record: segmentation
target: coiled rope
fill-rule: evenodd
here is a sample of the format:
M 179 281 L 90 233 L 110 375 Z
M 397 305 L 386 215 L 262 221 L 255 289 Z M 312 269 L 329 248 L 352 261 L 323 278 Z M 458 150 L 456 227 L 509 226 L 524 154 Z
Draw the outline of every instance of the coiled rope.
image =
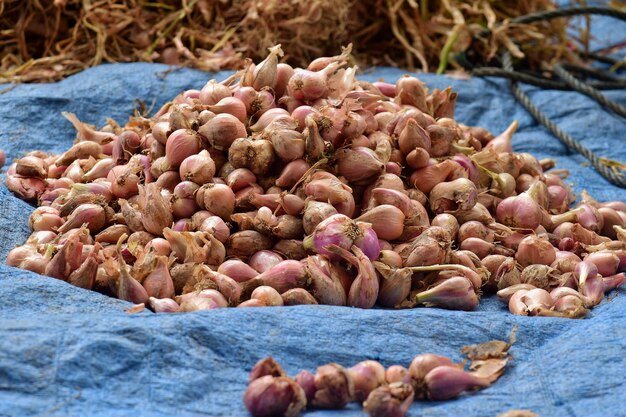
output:
M 610 182 L 622 188 L 626 188 L 626 179 L 618 169 L 621 165 L 599 156 L 564 131 L 539 109 L 519 86 L 518 81 L 548 89 L 577 91 L 590 97 L 609 110 L 622 117 L 626 118 L 626 107 L 606 97 L 598 90 L 626 88 L 626 80 L 618 78 L 611 74 L 596 69 L 577 66 L 569 64 L 556 64 L 552 66 L 552 72 L 558 77 L 560 81 L 529 73 L 516 71 L 513 66 L 511 54 L 507 51 L 502 54 L 502 68 L 492 67 L 482 67 L 474 68 L 465 56 L 457 56 L 458 62 L 476 76 L 493 76 L 507 78 L 514 96 L 531 115 L 571 150 L 576 151 L 587 159 L 597 172 Z M 511 23 L 523 24 L 549 20 L 557 18 L 592 14 L 609 16 L 626 21 L 626 13 L 609 7 L 573 7 L 535 13 L 512 19 Z M 620 62 L 609 57 L 590 53 L 584 55 L 589 58 L 614 65 Z M 602 81 L 583 82 L 574 76 L 568 69 L 581 74 L 591 76 Z M 481 37 L 488 36 L 491 31 L 487 28 L 477 36 Z
M 577 152 L 589 160 L 590 164 L 606 179 L 612 183 L 626 189 L 626 178 L 617 170 L 607 164 L 607 160 L 597 155 L 564 131 L 538 108 L 531 100 L 529 96 L 520 88 L 516 81 L 510 80 L 509 82 L 513 93 L 515 97 L 535 119 L 545 126 L 550 132 L 569 148 Z M 513 71 L 511 55 L 506 51 L 503 56 L 503 62 L 505 69 Z

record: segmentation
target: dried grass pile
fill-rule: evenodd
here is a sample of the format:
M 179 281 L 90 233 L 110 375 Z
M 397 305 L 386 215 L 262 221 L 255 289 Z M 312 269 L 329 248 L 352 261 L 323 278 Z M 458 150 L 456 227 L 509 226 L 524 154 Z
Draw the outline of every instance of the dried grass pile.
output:
M 550 0 L 522 0 L 513 2 L 502 0 L 295 0 L 286 2 L 279 0 L 53 0 L 0 0 L 0 82 L 43 82 L 57 80 L 83 69 L 105 62 L 145 61 L 184 65 L 206 70 L 242 68 L 244 56 L 260 61 L 270 46 L 280 43 L 285 53 L 285 61 L 293 65 L 304 65 L 315 57 L 334 54 L 351 41 L 355 46 L 355 58 L 362 67 L 382 64 L 426 71 L 450 69 L 455 64 L 448 61 L 448 52 L 467 50 L 476 59 L 490 61 L 501 47 L 507 47 L 517 57 L 525 56 L 531 68 L 544 59 L 562 59 L 567 50 L 566 19 L 524 26 L 507 24 L 508 19 L 532 12 L 555 8 Z M 471 38 L 485 28 L 492 28 L 492 36 L 485 40 L 471 43 Z

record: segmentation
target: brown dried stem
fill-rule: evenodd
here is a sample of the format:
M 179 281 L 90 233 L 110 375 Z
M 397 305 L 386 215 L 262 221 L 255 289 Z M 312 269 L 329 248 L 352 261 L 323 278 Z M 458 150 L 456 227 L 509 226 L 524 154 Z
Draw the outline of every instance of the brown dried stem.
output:
M 238 0 L 222 1 L 200 0 L 145 1 L 99 0 L 88 2 L 77 0 L 0 0 L 0 82 L 45 82 L 54 81 L 103 62 L 145 61 L 188 66 L 210 71 L 242 68 L 244 55 L 256 61 L 262 60 L 270 46 L 280 43 L 285 51 L 285 61 L 293 65 L 304 66 L 316 57 L 335 53 L 343 45 L 353 42 L 358 48 L 354 53 L 356 61 L 362 68 L 373 65 L 393 65 L 413 70 L 450 69 L 452 53 L 470 50 L 477 58 L 487 62 L 502 48 L 507 48 L 514 56 L 525 59 L 528 68 L 538 68 L 540 62 L 558 59 L 574 60 L 574 56 L 567 52 L 566 19 L 528 25 L 515 25 L 508 23 L 514 17 L 553 7 L 550 0 L 523 0 L 516 2 L 497 0 L 432 0 L 428 1 L 402 0 L 297 0 L 286 2 L 275 0 Z M 488 39 L 472 42 L 471 38 L 487 27 L 493 31 Z

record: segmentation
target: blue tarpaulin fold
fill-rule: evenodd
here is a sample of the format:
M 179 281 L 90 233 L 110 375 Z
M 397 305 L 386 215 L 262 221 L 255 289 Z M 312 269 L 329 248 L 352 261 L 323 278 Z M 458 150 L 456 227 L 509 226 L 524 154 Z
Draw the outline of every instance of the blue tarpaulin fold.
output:
M 0 265 L 0 416 L 246 416 L 242 400 L 250 367 L 261 358 L 272 354 L 291 374 L 329 362 L 351 365 L 366 359 L 407 366 L 414 355 L 429 351 L 461 360 L 460 347 L 496 338 L 506 340 L 514 324 L 519 326 L 513 362 L 499 381 L 489 388 L 446 402 L 415 402 L 409 416 L 492 416 L 512 408 L 530 409 L 545 417 L 578 416 L 626 416 L 626 299 L 624 290 L 592 311 L 586 320 L 516 317 L 493 297 L 484 297 L 477 312 L 457 312 L 438 309 L 372 310 L 319 306 L 249 309 L 225 309 L 182 314 L 124 313 L 131 304 L 70 286 L 64 282 Z M 141 99 L 156 108 L 186 88 L 199 88 L 211 77 L 199 71 L 179 68 L 165 75 L 166 65 L 136 63 L 98 66 L 51 85 L 20 85 L 0 95 L 0 146 L 11 160 L 34 148 L 59 153 L 69 148 L 76 133 L 60 112 L 74 112 L 82 121 L 102 126 L 108 116 L 123 124 L 133 109 L 133 99 Z M 599 200 L 626 200 L 626 191 L 612 186 L 541 127 L 515 102 L 505 81 L 490 79 L 457 80 L 441 76 L 420 75 L 430 88 L 452 86 L 459 94 L 456 119 L 466 124 L 483 126 L 496 133 L 506 128 L 514 118 L 521 124 L 513 142 L 516 151 L 530 152 L 541 158 L 558 158 L 558 167 L 570 170 L 576 193 L 584 189 Z M 626 162 L 626 123 L 581 94 L 524 87 L 541 109 L 574 137 L 603 156 Z M 0 188 L 0 258 L 3 263 L 9 250 L 28 236 L 27 218 L 33 207 L 13 197 L 3 184 Z M 371 81 L 382 78 L 393 83 L 404 71 L 381 67 L 361 77 Z M 351 404 L 346 411 L 307 411 L 309 416 L 362 416 L 359 405 Z M 625 91 L 608 91 L 607 96 L 626 105 Z M 224 79 L 225 72 L 214 77 Z

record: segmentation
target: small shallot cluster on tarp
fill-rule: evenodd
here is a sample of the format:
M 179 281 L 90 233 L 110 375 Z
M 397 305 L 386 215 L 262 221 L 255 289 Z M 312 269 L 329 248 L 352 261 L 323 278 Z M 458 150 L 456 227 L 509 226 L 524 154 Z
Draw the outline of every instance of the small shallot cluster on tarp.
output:
M 509 360 L 509 350 L 514 340 L 514 329 L 510 343 L 494 340 L 479 345 L 467 346 L 462 349 L 470 362 L 468 371 L 464 371 L 465 363 L 457 364 L 447 357 L 428 353 L 417 355 L 408 368 L 400 365 L 393 365 L 386 368 L 377 361 L 365 360 L 349 368 L 333 363 L 320 366 L 314 373 L 304 370 L 291 379 L 271 356 L 258 361 L 250 373 L 248 387 L 244 395 L 244 403 L 254 417 L 280 416 L 291 417 L 298 416 L 304 409 L 340 409 L 354 401 L 361 403 L 365 412 L 372 417 L 404 417 L 414 400 L 425 400 L 440 401 L 453 399 L 465 392 L 488 387 L 502 375 Z
M 626 203 L 598 203 L 586 194 L 574 208 L 572 191 L 564 182 L 565 172 L 552 169 L 555 162 L 512 151 L 511 142 L 517 122 L 496 137 L 482 128 L 465 126 L 453 120 L 456 95 L 451 89 L 429 91 L 419 79 L 405 75 L 394 83 L 357 81 L 357 67 L 349 67 L 350 46 L 337 56 L 314 59 L 305 70 L 278 62 L 283 52 L 278 44 L 260 64 L 251 63 L 222 82 L 211 80 L 199 90 L 185 90 L 151 117 L 135 116 L 123 127 L 110 120 L 100 131 L 82 122 L 72 113 L 63 113 L 78 131 L 74 145 L 60 156 L 34 150 L 8 166 L 6 185 L 17 196 L 38 205 L 30 217 L 31 235 L 26 243 L 10 251 L 6 263 L 138 304 L 145 304 L 156 312 L 181 312 L 233 306 L 250 307 L 314 304 L 399 308 L 428 306 L 472 311 L 483 292 L 497 292 L 515 314 L 580 318 L 608 292 L 623 283 L 626 264 Z

